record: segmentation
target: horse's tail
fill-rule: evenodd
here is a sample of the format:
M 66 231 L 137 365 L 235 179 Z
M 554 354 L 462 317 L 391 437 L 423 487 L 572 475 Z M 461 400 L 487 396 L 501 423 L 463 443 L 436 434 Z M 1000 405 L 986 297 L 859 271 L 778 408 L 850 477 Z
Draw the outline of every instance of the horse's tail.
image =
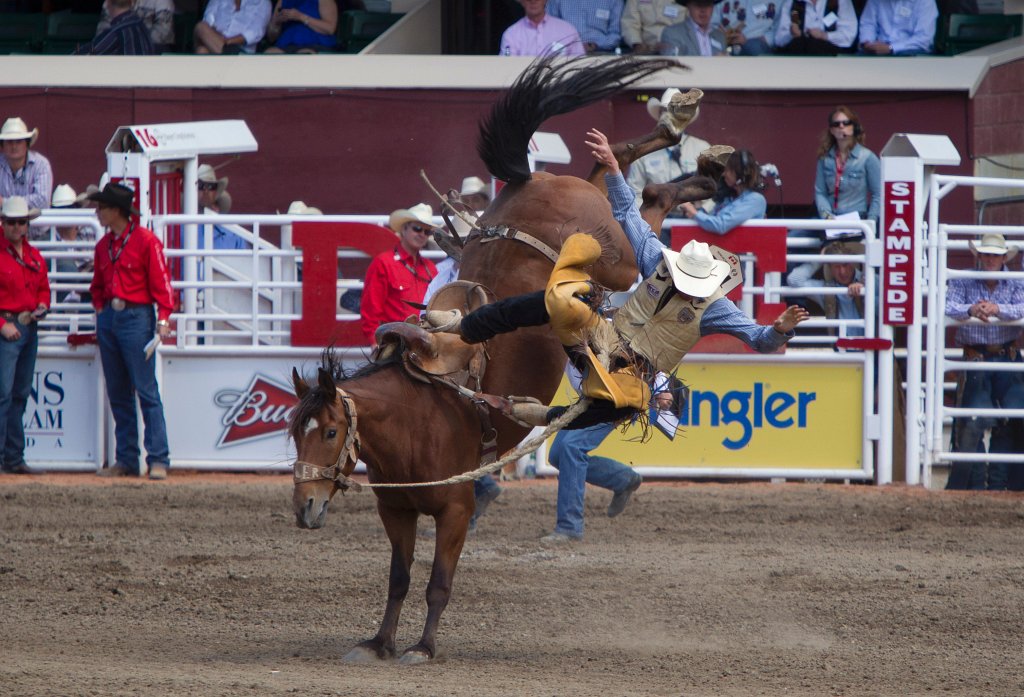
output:
M 489 115 L 481 121 L 477 150 L 490 173 L 499 179 L 512 183 L 530 180 L 530 171 L 527 157 L 529 140 L 540 125 L 550 117 L 569 112 L 611 96 L 641 80 L 663 70 L 685 67 L 673 59 L 651 59 L 632 56 L 596 59 L 582 57 L 556 60 L 553 55 L 539 57 L 520 75 L 493 107 Z

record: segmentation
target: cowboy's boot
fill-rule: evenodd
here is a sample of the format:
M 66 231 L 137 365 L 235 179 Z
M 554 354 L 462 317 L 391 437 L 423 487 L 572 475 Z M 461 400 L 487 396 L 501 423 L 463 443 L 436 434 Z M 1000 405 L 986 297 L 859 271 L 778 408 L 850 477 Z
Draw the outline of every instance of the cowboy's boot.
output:
M 432 333 L 449 333 L 461 335 L 461 324 L 463 317 L 461 311 L 457 309 L 450 310 L 436 310 L 428 311 L 423 315 L 429 326 L 428 331 Z
M 547 405 L 531 402 L 516 402 L 511 405 L 510 414 L 513 419 L 518 421 L 523 424 L 543 427 L 548 425 L 547 415 L 551 408 Z

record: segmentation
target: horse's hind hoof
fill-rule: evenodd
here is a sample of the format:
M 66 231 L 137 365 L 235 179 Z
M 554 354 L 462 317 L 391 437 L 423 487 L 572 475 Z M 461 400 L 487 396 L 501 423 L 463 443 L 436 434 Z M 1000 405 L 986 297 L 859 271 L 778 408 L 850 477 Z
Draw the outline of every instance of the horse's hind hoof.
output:
M 343 663 L 358 664 L 363 664 L 376 663 L 383 660 L 389 656 L 382 656 L 372 648 L 364 646 L 356 646 L 347 653 L 342 659 Z
M 432 658 L 427 651 L 421 648 L 411 648 L 406 650 L 398 660 L 399 663 L 403 665 L 416 665 L 429 662 L 433 659 Z

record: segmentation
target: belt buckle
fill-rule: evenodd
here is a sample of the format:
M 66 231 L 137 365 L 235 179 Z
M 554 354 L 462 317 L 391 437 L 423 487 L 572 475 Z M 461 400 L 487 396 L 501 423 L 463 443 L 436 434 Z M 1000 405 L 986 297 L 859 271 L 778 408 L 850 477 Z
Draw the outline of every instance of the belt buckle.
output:
M 23 311 L 17 314 L 17 321 L 20 325 L 26 326 L 31 323 L 32 319 L 33 319 L 31 311 Z
M 115 297 L 111 301 L 111 307 L 117 312 L 123 311 L 127 305 L 125 299 Z

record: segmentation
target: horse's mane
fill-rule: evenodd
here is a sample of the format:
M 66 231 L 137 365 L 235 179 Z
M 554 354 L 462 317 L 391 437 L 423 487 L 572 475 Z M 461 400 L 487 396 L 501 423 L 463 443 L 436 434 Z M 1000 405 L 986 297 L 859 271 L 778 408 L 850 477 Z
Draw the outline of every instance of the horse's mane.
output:
M 529 140 L 542 123 L 550 117 L 569 112 L 611 96 L 641 80 L 663 70 L 683 67 L 675 59 L 652 59 L 629 56 L 611 59 L 603 58 L 596 60 L 586 57 L 563 59 L 548 55 L 534 60 L 494 104 L 489 115 L 481 121 L 477 149 L 489 172 L 497 178 L 511 183 L 528 181 L 531 175 L 527 157 Z
M 329 392 L 321 387 L 318 380 L 309 381 L 309 389 L 296 405 L 289 419 L 288 432 L 294 441 L 301 436 L 301 430 L 310 418 L 314 418 L 324 409 L 338 398 L 335 390 Z M 368 376 L 378 372 L 400 361 L 402 352 L 396 350 L 389 357 L 377 362 L 372 362 L 350 371 L 344 367 L 333 345 L 325 348 L 321 354 L 319 368 L 328 373 L 336 384 L 340 385 L 351 380 Z

